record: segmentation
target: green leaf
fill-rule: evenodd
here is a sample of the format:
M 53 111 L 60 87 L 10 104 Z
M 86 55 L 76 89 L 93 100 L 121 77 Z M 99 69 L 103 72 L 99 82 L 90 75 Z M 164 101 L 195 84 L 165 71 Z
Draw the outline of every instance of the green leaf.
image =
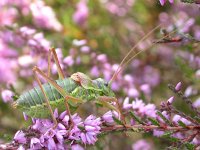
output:
M 173 146 L 171 146 L 166 149 L 170 150 L 178 150 L 178 148 Z
M 186 3 L 194 3 L 196 1 L 192 0 L 181 0 L 181 2 Z
M 184 60 L 179 57 L 176 57 L 175 61 L 182 73 L 184 73 L 184 75 L 190 79 L 192 79 L 195 72 L 194 69 L 193 69 L 190 67 L 189 66 L 186 62 L 182 61 Z
M 132 127 L 134 128 L 131 128 L 131 131 L 139 133 L 143 130 L 142 129 L 136 128 Z
M 195 149 L 195 145 L 190 143 L 185 143 L 185 147 L 189 150 L 194 150 Z
M 170 135 L 174 133 L 172 132 L 165 132 L 162 136 L 164 138 L 168 138 L 172 136 Z
M 85 130 L 85 127 L 81 126 L 78 126 L 78 127 L 81 131 Z
M 163 121 L 169 125 L 171 125 L 170 121 L 159 111 L 157 111 L 156 114 L 160 116 L 163 120 Z
M 117 118 L 113 116 L 112 115 L 113 120 L 118 124 L 120 125 L 124 125 L 122 121 Z
M 180 119 L 178 122 L 179 125 L 185 128 L 186 127 L 186 123 L 185 125 Z
M 200 118 L 197 116 L 195 116 L 194 119 L 199 122 L 200 122 Z
M 148 118 L 149 122 L 150 120 L 152 124 L 158 126 L 160 126 L 159 122 L 156 120 L 152 118 Z
M 174 137 L 169 137 L 169 140 L 172 142 L 178 142 L 180 140 Z
M 139 117 L 138 117 L 131 111 L 130 110 L 130 114 L 134 119 L 136 121 L 140 124 L 144 124 Z

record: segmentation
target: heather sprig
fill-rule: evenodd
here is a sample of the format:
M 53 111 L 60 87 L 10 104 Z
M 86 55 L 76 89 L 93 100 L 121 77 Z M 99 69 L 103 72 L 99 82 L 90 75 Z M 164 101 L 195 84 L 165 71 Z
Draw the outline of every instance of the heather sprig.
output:
M 0 149 L 62 149 L 83 150 L 95 146 L 99 149 L 105 148 L 126 149 L 125 144 L 129 143 L 133 150 L 144 150 L 162 149 L 166 146 L 170 149 L 200 149 L 199 125 L 200 119 L 199 113 L 200 101 L 199 95 L 200 63 L 199 50 L 200 30 L 198 16 L 199 12 L 198 5 L 190 4 L 200 4 L 199 0 L 159 0 L 153 2 L 149 1 L 121 0 L 103 0 L 91 1 L 87 0 L 71 1 L 65 1 L 17 0 L 2 0 L 0 4 L 0 88 L 1 95 L 0 106 L 0 143 L 11 142 L 7 144 L 0 144 Z M 51 46 L 61 47 L 56 49 L 61 67 L 66 77 L 76 72 L 83 72 L 93 79 L 101 77 L 108 82 L 119 66 L 120 61 L 127 54 L 129 47 L 137 42 L 139 37 L 143 37 L 148 30 L 158 22 L 162 23 L 163 37 L 174 30 L 178 31 L 168 36 L 161 42 L 155 43 L 154 47 L 133 60 L 127 68 L 122 70 L 113 82 L 111 87 L 120 103 L 124 121 L 117 111 L 109 110 L 100 106 L 96 108 L 92 103 L 87 103 L 71 116 L 75 125 L 73 127 L 66 112 L 58 113 L 56 109 L 54 114 L 59 124 L 55 128 L 52 119 L 32 118 L 32 125 L 28 126 L 31 118 L 23 113 L 26 122 L 21 120 L 22 113 L 17 112 L 8 104 L 14 101 L 11 97 L 18 97 L 22 91 L 26 91 L 36 85 L 33 76 L 32 68 L 36 65 L 43 71 L 47 73 L 47 61 L 48 51 Z M 148 41 L 155 41 L 155 37 L 152 35 L 147 39 L 138 44 L 138 50 L 142 50 L 148 47 Z M 178 81 L 177 79 L 182 81 L 175 86 L 170 84 L 169 87 L 173 94 L 164 89 L 165 83 Z M 51 66 L 52 73 L 51 77 L 56 80 L 57 69 L 53 60 Z M 162 99 L 166 99 L 159 107 L 158 104 Z M 10 83 L 15 88 L 18 94 L 11 88 Z M 161 8 L 160 4 L 167 6 Z M 12 141 L 8 135 L 12 135 Z M 42 79 L 42 83 L 47 82 Z M 183 103 L 183 107 L 179 107 Z
M 145 104 L 143 100 L 135 99 L 130 103 L 128 98 L 125 99 L 123 105 L 123 114 L 125 114 L 126 123 L 125 124 L 120 121 L 119 114 L 114 111 L 109 111 L 105 113 L 102 117 L 97 117 L 93 115 L 90 115 L 84 119 L 80 117 L 77 113 L 72 116 L 72 119 L 74 124 L 71 129 L 69 117 L 66 112 L 66 111 L 60 114 L 58 114 L 57 108 L 54 112 L 54 116 L 57 118 L 58 124 L 55 129 L 52 120 L 48 119 L 33 119 L 33 124 L 27 129 L 23 129 L 18 131 L 15 135 L 12 143 L 6 146 L 19 147 L 35 149 L 47 148 L 50 149 L 64 149 L 77 146 L 81 147 L 83 149 L 88 145 L 94 145 L 99 139 L 102 135 L 107 135 L 108 133 L 119 132 L 123 133 L 124 131 L 137 132 L 152 133 L 156 137 L 160 137 L 163 139 L 168 139 L 169 141 L 173 141 L 173 145 L 174 147 L 178 146 L 178 148 L 185 147 L 189 146 L 198 148 L 200 146 L 198 141 L 199 137 L 199 131 L 200 129 L 199 120 L 191 117 L 176 109 L 173 105 L 174 101 L 174 97 L 172 97 L 166 101 L 161 103 L 160 111 L 154 104 Z M 180 96 L 180 82 L 172 90 Z M 193 113 L 197 114 L 196 109 Z M 170 86 L 171 89 L 174 86 Z M 181 142 L 184 145 L 180 145 Z

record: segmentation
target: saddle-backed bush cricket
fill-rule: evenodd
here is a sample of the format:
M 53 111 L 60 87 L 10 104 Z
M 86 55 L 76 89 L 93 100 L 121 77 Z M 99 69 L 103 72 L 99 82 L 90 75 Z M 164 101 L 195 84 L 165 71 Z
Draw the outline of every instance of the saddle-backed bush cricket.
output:
M 33 69 L 34 74 L 35 78 L 39 85 L 38 87 L 35 87 L 19 96 L 19 98 L 13 104 L 13 106 L 20 109 L 28 115 L 34 118 L 46 118 L 51 115 L 56 128 L 57 124 L 57 121 L 53 113 L 53 109 L 58 108 L 59 112 L 66 110 L 69 116 L 72 126 L 73 122 L 71 116 L 71 112 L 72 108 L 76 109 L 79 105 L 88 101 L 94 100 L 98 103 L 109 108 L 118 112 L 123 123 L 125 123 L 121 108 L 117 99 L 114 93 L 111 89 L 112 82 L 125 65 L 126 65 L 137 55 L 146 49 L 138 51 L 131 56 L 132 52 L 136 49 L 139 43 L 144 40 L 153 32 L 161 26 L 159 25 L 153 29 L 140 40 L 129 52 L 122 61 L 110 81 L 108 82 L 100 78 L 93 80 L 89 78 L 86 74 L 79 72 L 72 74 L 70 78 L 65 78 L 63 72 L 59 63 L 55 49 L 51 48 L 48 55 L 48 73 L 47 75 L 36 66 Z M 51 67 L 51 59 L 52 55 L 58 70 L 59 80 L 54 80 L 50 77 Z M 42 84 L 38 77 L 38 74 L 42 76 L 49 83 Z M 113 105 L 109 102 L 115 102 L 117 105 Z M 147 48 L 148 49 L 154 45 L 155 43 Z M 165 36 L 160 39 L 161 40 L 165 38 Z M 173 31 L 169 34 L 171 34 L 175 31 Z

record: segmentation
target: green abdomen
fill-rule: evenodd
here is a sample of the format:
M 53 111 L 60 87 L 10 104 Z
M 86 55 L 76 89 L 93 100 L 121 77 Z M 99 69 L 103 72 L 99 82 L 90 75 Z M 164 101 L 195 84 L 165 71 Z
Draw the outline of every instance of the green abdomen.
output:
M 37 86 L 21 95 L 17 101 L 16 102 L 16 106 L 28 115 L 32 117 L 39 118 L 46 118 L 50 116 L 50 111 L 49 111 L 45 101 L 44 96 L 39 86 Z M 53 110 L 56 108 L 58 108 L 59 112 L 61 112 L 65 110 L 65 106 L 64 99 L 61 95 L 53 86 L 48 83 L 46 83 L 42 85 L 44 89 L 50 102 L 50 104 Z M 78 85 L 70 78 L 66 78 L 63 80 L 56 80 L 57 84 L 59 85 L 69 93 L 71 93 Z

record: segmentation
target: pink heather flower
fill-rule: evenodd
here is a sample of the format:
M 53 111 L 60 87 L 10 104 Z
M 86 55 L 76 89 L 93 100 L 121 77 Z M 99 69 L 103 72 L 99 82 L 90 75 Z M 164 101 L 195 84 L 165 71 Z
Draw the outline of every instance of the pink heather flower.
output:
M 87 19 L 89 14 L 89 11 L 87 5 L 87 1 L 85 0 L 79 0 L 81 1 L 77 4 L 76 8 L 77 7 L 76 11 L 73 15 L 73 21 L 77 24 L 81 26 L 85 25 Z
M 198 135 L 193 139 L 192 143 L 196 145 L 199 145 L 200 143 L 200 136 Z
M 21 145 L 20 145 L 17 150 L 25 150 L 25 148 Z
M 181 90 L 182 84 L 180 81 L 175 87 L 175 89 L 177 92 Z
M 90 51 L 90 47 L 88 46 L 82 46 L 80 49 L 81 52 L 85 53 L 89 53 Z
M 157 137 L 161 137 L 165 132 L 163 131 L 154 129 L 153 131 L 153 135 Z
M 132 104 L 129 103 L 129 99 L 130 98 L 126 97 L 123 103 L 123 109 L 127 110 L 131 108 L 132 108 Z
M 119 66 L 119 64 L 113 64 L 112 66 L 112 70 L 114 71 L 118 71 L 117 70 Z
M 132 106 L 133 110 L 135 110 L 139 112 L 139 113 L 143 113 L 144 111 L 145 104 L 144 104 L 142 100 L 137 99 L 134 101 L 132 101 Z
M 140 97 L 138 96 L 140 95 L 137 89 L 135 88 L 132 88 L 128 89 L 128 96 L 134 98 Z
M 100 118 L 96 118 L 95 116 L 92 115 L 88 116 L 85 120 L 82 125 L 79 126 L 84 126 L 86 132 L 82 132 L 80 136 L 81 136 L 81 139 L 84 144 L 95 144 L 95 143 L 97 140 L 97 136 L 100 132 L 101 127 L 100 129 L 101 122 Z
M 76 59 L 76 64 L 79 65 L 81 64 L 81 57 L 79 55 Z
M 191 124 L 191 122 L 184 118 L 183 118 L 179 115 L 174 115 L 173 120 L 172 118 L 173 123 L 174 121 L 177 125 L 179 120 L 183 122 L 184 124 L 189 125 Z
M 23 67 L 28 67 L 33 64 L 34 61 L 32 56 L 28 55 L 22 55 L 24 56 L 20 56 L 18 59 L 18 64 L 22 66 Z
M 119 91 L 120 89 L 120 87 L 119 82 L 113 82 L 111 85 L 112 90 L 115 91 Z
M 56 144 L 53 138 L 50 137 L 47 142 L 48 144 L 47 145 L 48 149 L 53 149 L 51 150 L 55 149 L 56 150 L 57 148 Z
M 143 81 L 153 87 L 159 84 L 160 80 L 160 76 L 159 71 L 151 66 L 145 66 L 144 68 L 143 77 L 141 77 L 145 80 Z
M 127 75 L 124 75 L 124 80 L 128 82 L 129 83 L 133 83 L 134 79 L 132 78 L 134 77 L 129 74 L 125 74 Z
M 151 89 L 149 84 L 142 84 L 140 87 L 140 88 L 143 93 L 148 95 L 151 94 Z
M 79 47 L 77 46 L 82 46 L 86 44 L 87 42 L 85 39 L 81 40 L 74 39 L 72 42 L 73 45 Z
M 34 50 L 30 52 L 32 53 L 31 54 L 33 55 L 38 53 L 45 52 L 45 53 L 49 51 L 50 43 L 49 41 L 45 39 L 43 33 L 37 33 L 33 35 L 33 37 L 28 40 L 28 46 L 29 46 Z
M 30 142 L 30 148 L 33 149 L 41 149 L 42 148 L 42 144 L 41 144 L 39 139 L 37 138 L 32 138 Z
M 29 117 L 27 116 L 29 115 L 25 115 L 27 114 L 23 112 L 23 116 L 25 121 L 27 121 Z
M 193 90 L 194 90 L 192 86 L 190 86 L 186 88 L 184 95 L 187 97 L 191 96 L 193 94 Z
M 193 104 L 193 106 L 197 108 L 200 107 L 200 98 L 196 99 L 196 100 Z
M 61 31 L 62 30 L 62 26 L 57 19 L 54 12 L 53 11 L 51 7 L 47 6 L 46 7 L 43 1 L 35 1 L 33 2 L 32 2 L 30 6 L 31 12 L 33 16 L 35 24 L 40 27 L 48 29 L 52 29 L 57 31 Z
M 55 118 L 58 118 L 59 114 L 58 116 L 58 109 L 57 108 L 55 109 L 53 114 Z
M 110 111 L 106 112 L 102 117 L 102 120 L 105 121 L 106 124 L 112 125 L 114 122 L 113 117 L 119 118 L 119 114 L 115 111 Z
M 85 149 L 78 144 L 75 144 L 71 146 L 71 150 L 83 150 Z
M 164 111 L 163 110 L 162 115 L 168 119 L 170 119 L 170 115 L 166 112 L 168 111 Z M 165 121 L 159 116 L 157 116 L 157 118 L 159 121 L 164 123 Z
M 73 60 L 72 56 L 68 56 L 64 58 L 63 62 L 69 66 L 72 66 L 74 64 L 74 60 Z
M 23 27 L 22 26 L 19 30 L 23 37 L 28 37 L 33 35 L 34 33 L 35 35 L 36 30 L 28 27 L 26 26 Z
M 172 104 L 174 100 L 174 96 L 173 96 L 171 97 L 167 100 L 168 105 L 169 104 Z
M 91 70 L 90 69 L 90 74 L 94 77 L 99 77 L 100 73 L 99 74 L 99 70 L 97 66 L 93 66 Z
M 25 135 L 23 131 L 19 130 L 19 132 L 18 130 L 14 137 L 14 141 L 20 143 L 21 144 L 25 144 L 27 140 L 26 139 Z
M 172 136 L 179 139 L 184 139 L 185 137 L 185 135 L 183 133 L 179 132 L 175 133 L 172 135 Z
M 156 106 L 153 104 L 147 104 L 144 108 L 144 113 L 146 116 L 155 118 L 156 116 Z
M 151 146 L 150 142 L 149 144 L 146 140 L 139 140 L 135 142 L 132 146 L 132 150 L 152 150 Z
M 97 60 L 100 62 L 105 63 L 107 62 L 107 56 L 105 54 L 101 54 L 97 56 Z
M 0 78 L 0 82 L 12 83 L 13 82 L 17 79 L 16 78 L 14 71 L 16 67 L 16 61 L 13 59 L 5 59 L 0 57 L 0 63 L 1 61 L 0 70 L 0 74 L 1 74 Z M 1 52 L 0 50 L 0 54 L 1 56 Z
M 12 97 L 14 94 L 12 91 L 8 90 L 3 90 L 1 93 L 2 98 L 5 103 L 12 102 L 13 101 Z
M 112 75 L 110 71 L 106 70 L 103 72 L 104 78 L 107 82 L 108 81 L 110 80 Z
M 198 78 L 199 80 L 200 76 L 200 69 L 198 69 L 195 74 L 196 78 Z
M 161 5 L 163 6 L 167 1 L 168 0 L 159 0 Z M 174 3 L 174 0 L 169 0 L 169 1 L 171 4 Z
M 63 59 L 63 54 L 62 49 L 58 48 L 55 49 L 55 50 L 58 57 L 59 62 L 61 63 Z
M 67 112 L 65 111 L 63 112 L 59 115 L 59 119 L 62 119 L 60 120 L 64 119 L 64 118 L 67 114 Z
M 15 9 L 17 8 L 12 7 L 14 8 L 8 8 L 4 7 L 6 8 L 1 7 L 0 20 L 0 26 L 4 26 L 7 25 L 9 26 L 13 24 L 18 14 L 17 10 Z

